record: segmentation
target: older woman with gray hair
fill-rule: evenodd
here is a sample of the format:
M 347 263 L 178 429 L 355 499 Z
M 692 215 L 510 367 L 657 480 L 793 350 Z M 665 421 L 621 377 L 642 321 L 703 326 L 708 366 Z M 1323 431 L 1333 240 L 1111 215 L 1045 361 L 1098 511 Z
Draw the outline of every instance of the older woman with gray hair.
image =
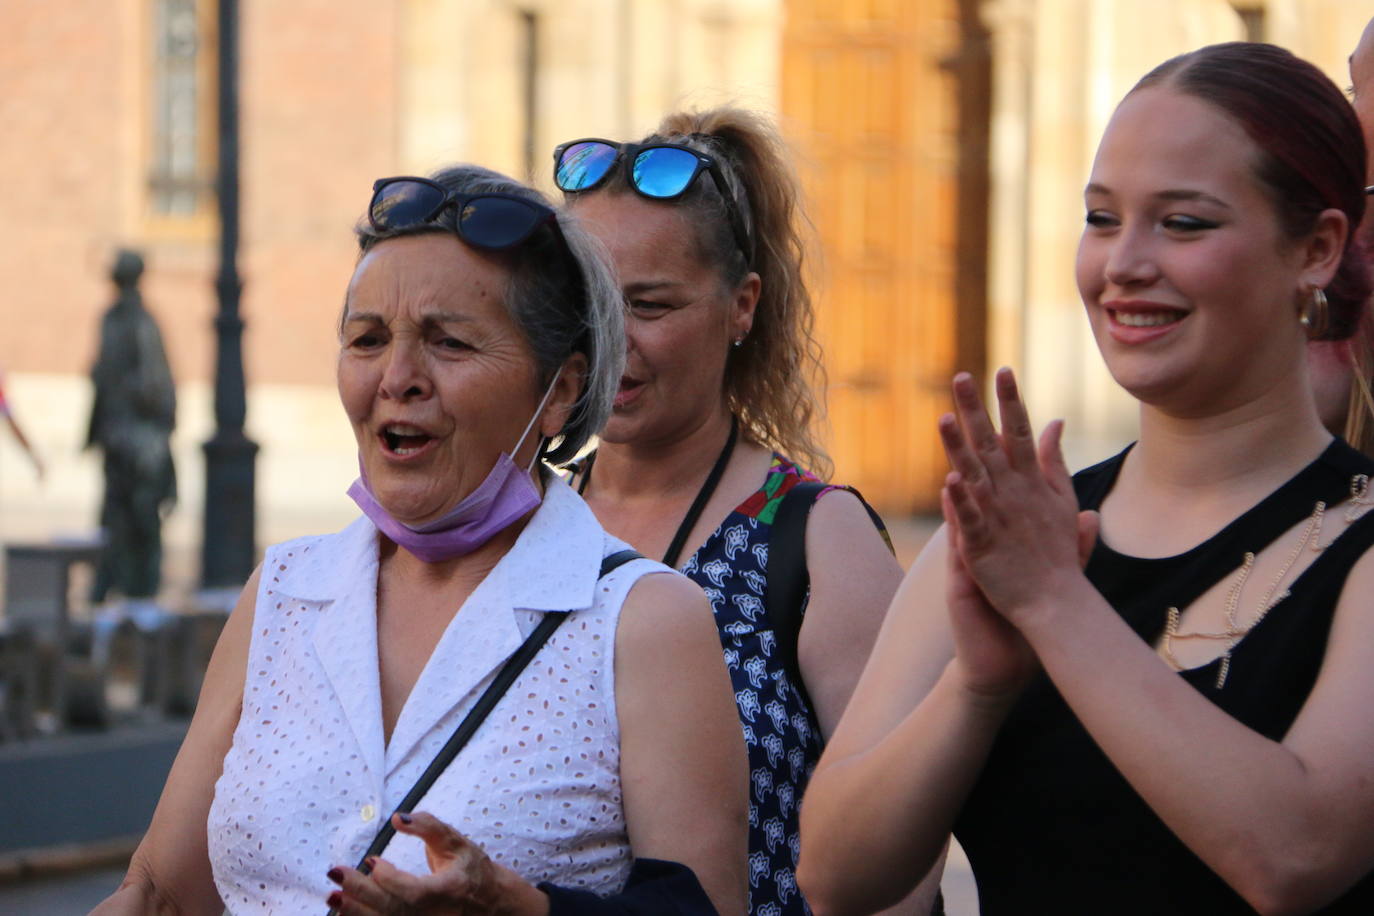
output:
M 200 704 L 148 831 L 121 887 L 97 913 L 306 912 L 328 905 L 341 913 L 533 914 L 598 911 L 601 898 L 619 894 L 618 911 L 743 913 L 746 788 L 744 747 L 732 715 L 733 699 L 706 599 L 693 584 L 607 534 L 581 499 L 544 464 L 569 460 L 608 416 L 622 370 L 622 314 L 619 288 L 596 244 L 533 191 L 503 176 L 467 166 L 376 183 L 341 321 L 337 387 L 359 447 L 360 477 L 349 491 L 363 515 L 343 531 L 271 547 L 240 598 L 211 662 Z

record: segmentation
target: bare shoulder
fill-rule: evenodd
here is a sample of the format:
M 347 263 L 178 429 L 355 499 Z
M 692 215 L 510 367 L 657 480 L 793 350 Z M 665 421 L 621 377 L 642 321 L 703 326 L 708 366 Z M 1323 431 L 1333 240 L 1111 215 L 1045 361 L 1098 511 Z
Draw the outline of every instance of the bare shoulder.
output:
M 808 536 L 817 535 L 826 538 L 832 538 L 849 533 L 861 533 L 869 530 L 876 535 L 877 529 L 867 509 L 856 493 L 838 486 L 823 492 L 817 499 L 811 511 L 808 522 Z
M 221 694 L 226 694 L 236 701 L 241 698 L 245 678 L 257 597 L 263 569 L 259 565 L 254 571 L 245 585 L 225 625 L 211 658 L 202 692 L 201 702 L 211 699 L 226 699 Z
M 808 566 L 823 575 L 827 567 L 851 568 L 856 560 L 869 564 L 855 571 L 867 574 L 875 573 L 878 567 L 893 577 L 891 586 L 895 588 L 895 582 L 901 571 L 887 540 L 864 504 L 856 494 L 840 487 L 824 492 L 813 505 L 807 521 L 806 536 Z
M 713 645 L 717 642 L 714 618 L 706 596 L 696 584 L 682 574 L 666 571 L 643 575 L 632 587 L 622 607 L 617 635 L 619 650 L 632 649 L 646 643 L 664 643 L 696 642 L 708 634 Z

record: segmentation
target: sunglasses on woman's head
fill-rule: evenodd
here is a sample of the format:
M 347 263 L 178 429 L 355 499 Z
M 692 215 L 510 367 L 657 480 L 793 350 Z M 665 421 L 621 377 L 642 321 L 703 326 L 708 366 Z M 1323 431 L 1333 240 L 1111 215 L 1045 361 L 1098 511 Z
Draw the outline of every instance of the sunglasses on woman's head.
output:
M 429 179 L 409 176 L 378 179 L 375 183 L 367 215 L 370 224 L 379 234 L 433 222 L 451 205 L 457 209 L 456 228 L 461 240 L 476 248 L 489 251 L 502 251 L 515 248 L 527 242 L 540 227 L 547 224 L 566 258 L 580 287 L 579 302 L 585 294 L 585 283 L 580 265 L 569 246 L 553 209 L 538 202 L 517 196 L 498 192 L 463 194 L 452 191 Z
M 379 179 L 374 184 L 368 215 L 371 226 L 380 233 L 433 222 L 451 205 L 457 209 L 457 234 L 467 243 L 480 249 L 499 251 L 516 247 L 527 241 L 541 225 L 549 224 L 563 249 L 568 250 L 554 210 L 537 202 L 513 195 L 495 192 L 462 194 L 448 190 L 438 183 L 424 178 L 403 176 Z
M 704 170 L 710 174 L 726 206 L 729 220 L 738 245 L 747 262 L 752 264 L 752 244 L 745 229 L 738 202 L 729 187 L 716 159 L 686 146 L 665 142 L 645 144 L 621 144 L 601 139 L 587 138 L 561 144 L 554 150 L 555 184 L 564 192 L 575 193 L 594 189 L 604 181 L 618 161 L 623 160 L 629 185 L 639 194 L 649 199 L 669 201 L 681 197 Z

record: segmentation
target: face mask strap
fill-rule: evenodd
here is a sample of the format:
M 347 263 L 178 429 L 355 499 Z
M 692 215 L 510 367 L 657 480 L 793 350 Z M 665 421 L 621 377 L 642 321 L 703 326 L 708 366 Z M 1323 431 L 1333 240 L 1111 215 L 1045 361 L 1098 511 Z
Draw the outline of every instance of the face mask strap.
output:
M 534 413 L 521 434 L 511 454 L 517 454 L 526 437 L 541 415 L 561 375 L 561 367 L 551 381 L 543 395 Z M 526 469 L 526 473 L 531 472 L 544 453 L 549 438 L 541 436 L 539 445 L 534 456 Z

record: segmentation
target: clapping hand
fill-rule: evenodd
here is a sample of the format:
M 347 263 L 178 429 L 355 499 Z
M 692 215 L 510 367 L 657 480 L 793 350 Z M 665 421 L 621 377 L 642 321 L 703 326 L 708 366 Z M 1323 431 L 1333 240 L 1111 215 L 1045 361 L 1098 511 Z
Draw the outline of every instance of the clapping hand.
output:
M 997 696 L 1015 693 L 1035 669 L 1034 655 L 1015 627 L 1036 601 L 1052 593 L 1056 576 L 1080 575 L 1097 537 L 1097 513 L 1080 512 L 1060 446 L 1063 421 L 1052 421 L 1041 434 L 1038 449 L 1011 370 L 1002 368 L 995 378 L 1002 432 L 996 433 L 971 376 L 962 373 L 954 378 L 953 389 L 957 415 L 947 415 L 940 420 L 941 437 L 952 467 L 942 491 L 942 510 L 948 526 L 949 548 L 947 591 L 956 643 L 956 656 L 964 670 L 966 687 L 978 694 Z
M 516 874 L 492 861 L 480 847 L 434 816 L 419 812 L 393 815 L 392 823 L 397 832 L 416 836 L 424 842 L 430 875 L 418 875 L 400 870 L 382 858 L 369 859 L 370 875 L 353 868 L 334 868 L 328 874 L 341 888 L 329 896 L 328 904 L 347 916 L 419 916 L 423 914 L 450 916 L 547 916 L 549 898 Z

